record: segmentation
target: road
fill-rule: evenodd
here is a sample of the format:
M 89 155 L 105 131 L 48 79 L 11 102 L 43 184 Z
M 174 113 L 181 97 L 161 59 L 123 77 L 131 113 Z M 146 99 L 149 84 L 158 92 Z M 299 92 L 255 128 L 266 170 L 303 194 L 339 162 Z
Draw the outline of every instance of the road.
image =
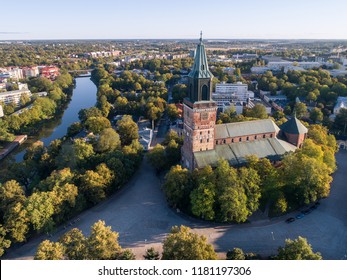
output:
M 337 154 L 338 170 L 334 175 L 330 197 L 322 200 L 320 206 L 307 216 L 290 224 L 283 222 L 286 218 L 295 214 L 269 220 L 260 215 L 252 219 L 251 223 L 240 225 L 225 225 L 203 222 L 177 213 L 172 209 L 168 208 L 163 194 L 160 189 L 160 181 L 145 159 L 136 175 L 125 188 L 102 203 L 82 213 L 73 227 L 78 227 L 87 235 L 92 224 L 99 220 L 103 220 L 120 234 L 119 241 L 123 248 L 131 248 L 138 258 L 142 258 L 146 248 L 153 247 L 161 251 L 161 243 L 173 225 L 186 225 L 192 228 L 197 233 L 206 235 L 221 257 L 225 256 L 226 251 L 235 247 L 240 247 L 246 252 L 254 252 L 265 256 L 276 253 L 277 248 L 284 245 L 284 239 L 289 238 L 293 239 L 299 236 L 306 237 L 314 250 L 322 253 L 324 259 L 346 259 L 347 251 L 347 193 L 346 183 L 347 179 L 347 151 L 341 151 Z M 32 258 L 39 243 L 48 236 L 41 236 L 20 247 L 3 257 L 7 259 L 26 258 Z M 67 229 L 60 228 L 56 234 L 48 239 L 56 241 L 61 234 L 72 228 L 70 225 Z

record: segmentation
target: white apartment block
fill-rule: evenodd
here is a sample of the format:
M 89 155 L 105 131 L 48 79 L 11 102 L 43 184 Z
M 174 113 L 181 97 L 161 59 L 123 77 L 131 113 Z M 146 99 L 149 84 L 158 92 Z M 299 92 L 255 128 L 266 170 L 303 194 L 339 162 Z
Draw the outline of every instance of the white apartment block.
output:
M 254 98 L 254 93 L 250 91 L 248 91 L 248 85 L 241 82 L 238 82 L 234 84 L 226 83 L 222 83 L 216 84 L 216 90 L 214 94 L 214 96 L 218 97 L 218 95 L 232 99 L 241 101 L 245 101 L 249 98 Z
M 300 62 L 282 61 L 276 62 L 278 61 L 274 62 L 269 62 L 267 66 L 270 70 L 280 71 L 281 69 L 286 67 L 297 66 L 301 67 L 306 70 L 312 69 L 313 68 L 317 68 L 321 66 L 321 63 L 317 62 Z
M 18 80 L 24 79 L 23 72 L 24 71 L 20 68 L 10 68 L 12 69 L 8 70 L 9 75 L 11 79 L 19 81 Z
M 1 92 L 0 95 L 0 103 L 1 101 L 6 105 L 13 103 L 17 105 L 19 105 L 21 96 L 26 93 L 30 98 L 32 94 L 31 94 L 30 90 L 16 90 L 14 91 Z

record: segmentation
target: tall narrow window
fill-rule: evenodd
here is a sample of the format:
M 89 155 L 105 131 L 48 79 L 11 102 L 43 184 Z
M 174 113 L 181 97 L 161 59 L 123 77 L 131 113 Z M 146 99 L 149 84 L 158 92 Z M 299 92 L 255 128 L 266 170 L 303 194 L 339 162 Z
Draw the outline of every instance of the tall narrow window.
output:
M 207 85 L 203 85 L 202 88 L 202 100 L 209 100 L 208 95 L 208 89 Z

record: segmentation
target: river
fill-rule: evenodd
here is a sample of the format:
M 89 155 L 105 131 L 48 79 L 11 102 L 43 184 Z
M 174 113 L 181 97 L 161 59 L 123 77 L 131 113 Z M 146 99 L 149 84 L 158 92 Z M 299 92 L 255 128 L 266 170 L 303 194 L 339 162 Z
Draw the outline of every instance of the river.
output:
M 64 111 L 60 116 L 57 116 L 52 120 L 47 121 L 43 126 L 39 134 L 28 138 L 27 142 L 26 142 L 15 150 L 3 160 L 0 164 L 1 167 L 10 165 L 14 161 L 18 162 L 22 161 L 26 150 L 29 147 L 36 141 L 41 141 L 47 146 L 51 141 L 63 137 L 67 132 L 67 128 L 74 122 L 79 121 L 78 116 L 78 112 L 82 109 L 95 106 L 96 102 L 96 96 L 97 88 L 94 83 L 90 79 L 90 77 L 85 77 L 77 77 L 71 100 Z

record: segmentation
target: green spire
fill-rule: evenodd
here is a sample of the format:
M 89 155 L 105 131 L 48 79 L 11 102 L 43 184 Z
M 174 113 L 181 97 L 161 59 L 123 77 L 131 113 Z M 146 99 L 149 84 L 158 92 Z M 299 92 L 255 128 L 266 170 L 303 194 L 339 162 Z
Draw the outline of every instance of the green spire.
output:
M 192 69 L 188 76 L 192 78 L 207 78 L 211 79 L 214 75 L 209 71 L 206 53 L 205 51 L 205 47 L 202 41 L 202 30 L 200 33 L 200 41 L 197 47 L 195 57 L 194 64 Z

